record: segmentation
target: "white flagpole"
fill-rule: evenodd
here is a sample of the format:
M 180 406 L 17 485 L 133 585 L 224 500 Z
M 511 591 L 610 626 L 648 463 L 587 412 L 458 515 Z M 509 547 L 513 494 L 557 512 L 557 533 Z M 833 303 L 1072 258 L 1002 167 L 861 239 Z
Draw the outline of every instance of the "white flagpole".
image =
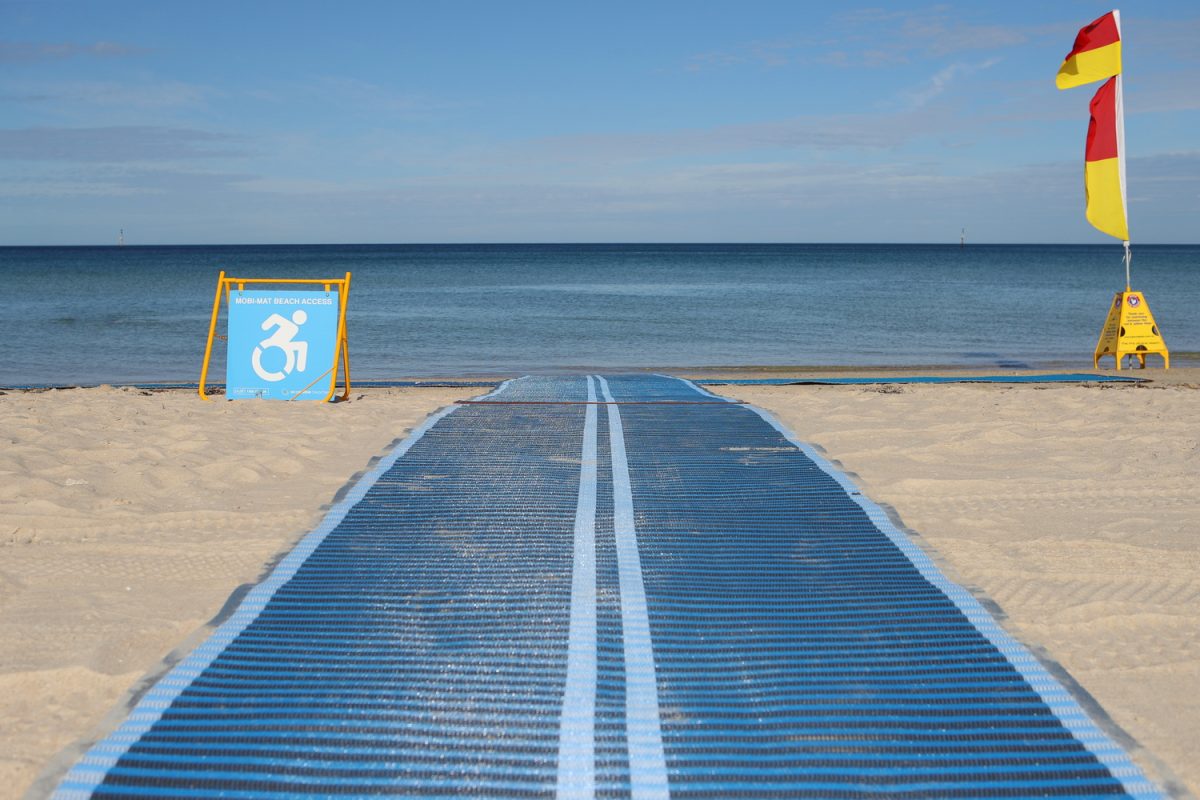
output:
M 1116 92 L 1115 103 L 1119 177 L 1122 207 L 1125 218 L 1127 232 L 1129 227 L 1129 208 L 1127 198 L 1124 117 L 1123 92 L 1123 64 L 1122 71 L 1116 77 Z M 1130 268 L 1131 257 L 1130 240 L 1125 240 L 1124 245 L 1124 260 L 1126 271 L 1126 291 L 1131 291 Z M 1118 38 L 1124 43 L 1121 35 L 1120 14 L 1119 10 L 1114 9 L 1113 15 L 1117 30 Z
M 1129 225 L 1129 213 L 1126 186 L 1126 169 L 1124 123 L 1123 102 L 1123 81 L 1121 75 L 1116 75 L 1116 118 L 1119 174 L 1122 208 L 1125 217 L 1127 232 Z M 1131 259 L 1130 240 L 1125 240 L 1124 245 L 1124 259 L 1126 270 L 1126 291 L 1131 291 L 1130 276 L 1130 263 Z

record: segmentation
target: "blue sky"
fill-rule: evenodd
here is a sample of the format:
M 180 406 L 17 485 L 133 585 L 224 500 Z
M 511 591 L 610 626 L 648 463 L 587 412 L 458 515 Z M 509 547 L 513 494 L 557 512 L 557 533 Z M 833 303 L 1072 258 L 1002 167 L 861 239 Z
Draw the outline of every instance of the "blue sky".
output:
M 1105 242 L 1083 217 L 1082 158 L 1090 88 L 1056 91 L 1052 78 L 1080 27 L 1112 7 L 1091 2 L 946 3 L 664 2 L 102 2 L 0 0 L 0 244 L 108 244 L 123 227 L 128 243 L 453 242 L 957 241 L 962 226 L 975 242 Z M 1183 0 L 1123 5 L 1130 225 L 1133 242 L 1196 242 L 1200 225 L 1200 3 Z

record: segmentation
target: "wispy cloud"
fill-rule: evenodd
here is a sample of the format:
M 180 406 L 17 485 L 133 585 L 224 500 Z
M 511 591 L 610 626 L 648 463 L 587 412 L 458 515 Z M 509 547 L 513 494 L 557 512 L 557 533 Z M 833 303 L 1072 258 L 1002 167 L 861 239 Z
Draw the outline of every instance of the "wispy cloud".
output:
M 244 139 L 232 135 L 192 129 L 145 126 L 114 126 L 85 128 L 38 127 L 14 129 L 0 129 L 0 159 L 18 161 L 106 162 L 110 163 L 167 161 L 229 157 L 243 154 Z
M 1187 19 L 1147 19 L 1122 15 L 1122 36 L 1132 41 L 1141 42 L 1140 47 L 1158 54 L 1192 62 L 1200 61 L 1200 47 L 1196 46 L 1200 38 L 1200 16 Z
M 907 107 L 913 110 L 923 108 L 936 98 L 944 93 L 956 81 L 993 66 L 1000 62 L 1001 58 L 992 58 L 975 64 L 960 62 L 953 63 L 939 70 L 926 81 L 923 85 L 902 94 L 901 98 Z
M 1200 70 L 1194 67 L 1190 69 L 1167 71 L 1160 71 L 1150 76 L 1137 76 L 1126 85 L 1126 112 L 1131 114 L 1146 113 L 1165 113 L 1195 111 L 1200 110 Z
M 844 67 L 878 67 L 910 62 L 917 58 L 938 58 L 961 52 L 994 52 L 1026 43 L 1036 36 L 1060 32 L 1059 26 L 1029 26 L 976 24 L 956 18 L 948 6 L 934 6 L 923 9 L 896 11 L 865 9 L 835 15 L 823 25 L 817 34 L 786 36 L 737 44 L 725 49 L 694 55 L 684 66 L 690 71 L 754 64 L 771 67 L 815 63 Z
M 150 80 L 144 79 L 121 81 L 89 80 L 71 80 L 63 81 L 6 79 L 0 81 L 0 90 L 6 98 L 28 102 L 57 101 L 62 107 L 76 110 L 87 108 L 113 108 L 123 110 L 141 110 L 174 109 L 205 106 L 214 99 L 222 97 L 224 93 L 211 87 L 175 80 Z
M 957 237 L 960 224 L 966 224 L 977 241 L 1078 241 L 1093 236 L 1082 215 L 1077 161 L 1070 160 L 956 174 L 925 158 L 896 158 L 870 165 L 850 158 L 822 163 L 718 161 L 710 164 L 658 165 L 652 171 L 595 173 L 567 176 L 518 170 L 483 181 L 471 174 L 400 178 L 381 176 L 352 181 L 261 177 L 176 165 L 61 164 L 49 170 L 16 168 L 17 175 L 1 164 L 0 198 L 27 202 L 74 219 L 86 228 L 100 211 L 116 208 L 159 236 L 195 236 L 197 228 L 179 229 L 180 218 L 218 232 L 223 239 L 310 241 L 330 240 L 499 241 L 703 240 L 707 231 L 722 240 L 841 241 L 887 236 L 896 241 L 932 241 Z M 1200 176 L 1200 153 L 1186 152 L 1129 161 L 1130 176 L 1136 184 L 1131 198 L 1145 240 L 1177 241 L 1200 208 L 1195 187 Z
M 960 223 L 967 221 L 981 241 L 1003 241 L 1014 237 L 1048 241 L 1077 240 L 1091 235 L 1083 218 L 1076 161 L 1024 165 L 960 175 L 948 173 L 932 161 L 898 159 L 884 164 L 864 165 L 850 161 L 800 164 L 786 161 L 753 164 L 721 163 L 650 171 L 633 176 L 616 173 L 563 181 L 535 175 L 522 182 L 500 180 L 482 185 L 470 180 L 408 180 L 390 192 L 370 192 L 371 204 L 399 204 L 442 209 L 448 218 L 501 232 L 541 225 L 556 231 L 600 231 L 611 225 L 628 232 L 630 225 L 644 225 L 648 236 L 659 238 L 677 229 L 695 231 L 695 219 L 734 220 L 721 230 L 727 236 L 747 235 L 785 240 L 850 240 L 862 235 L 861 225 L 886 221 L 906 231 L 901 240 L 935 240 L 957 234 Z M 1145 217 L 1160 216 L 1158 208 L 1181 209 L 1180 218 L 1200 211 L 1200 199 L 1193 188 L 1200 173 L 1200 158 L 1195 153 L 1131 160 L 1130 169 L 1141 185 L 1131 200 Z M 1170 226 L 1151 231 L 1147 224 L 1146 236 L 1169 239 Z
M 875 53 L 875 59 L 908 60 L 915 56 L 938 57 L 960 52 L 981 52 L 999 50 L 1023 44 L 1036 37 L 1059 32 L 1059 25 L 1019 25 L 977 24 L 963 18 L 963 11 L 946 5 L 936 5 L 925 8 L 890 11 L 866 9 L 845 13 L 834 18 L 842 25 L 848 42 L 865 41 L 872 43 L 873 49 L 863 52 L 867 55 Z
M 920 109 L 905 107 L 884 111 L 849 114 L 814 114 L 763 122 L 637 133 L 612 133 L 542 137 L 507 145 L 503 157 L 493 149 L 480 154 L 480 161 L 538 171 L 563 168 L 575 171 L 656 163 L 676 163 L 687 159 L 757 161 L 781 157 L 822 160 L 840 153 L 862 154 L 896 152 L 915 140 L 956 132 L 968 124 L 935 104 Z
M 117 42 L 101 41 L 89 43 L 67 42 L 52 43 L 48 42 L 30 42 L 0 41 L 0 63 L 25 63 L 60 60 L 83 57 L 102 58 L 117 58 L 143 55 L 150 52 L 149 49 Z
M 709 69 L 729 67 L 751 63 L 773 68 L 785 66 L 807 58 L 809 53 L 818 43 L 807 37 L 794 37 L 772 40 L 759 40 L 737 45 L 729 49 L 697 54 L 688 59 L 684 67 L 689 71 L 697 72 Z
M 1044 32 L 1043 28 L 1036 28 L 996 25 L 978 25 L 950 19 L 950 14 L 939 10 L 928 14 L 915 13 L 905 17 L 896 33 L 896 47 L 913 51 L 934 57 L 943 56 L 959 52 L 978 52 L 1002 49 L 1026 43 L 1035 32 Z
M 398 92 L 390 88 L 364 80 L 341 77 L 328 77 L 317 82 L 313 90 L 340 104 L 368 110 L 376 115 L 381 112 L 405 115 L 421 114 L 442 106 L 427 97 L 416 93 Z
M 353 114 L 376 120 L 383 116 L 407 119 L 429 119 L 449 110 L 461 107 L 459 103 L 442 98 L 434 98 L 418 92 L 404 92 L 372 81 L 336 75 L 326 76 L 301 82 L 279 82 L 246 90 L 244 94 L 260 102 L 281 107 L 301 105 L 306 108 L 342 115 Z
M 57 198 L 100 198 L 169 197 L 172 203 L 184 201 L 188 198 L 206 197 L 206 202 L 211 202 L 214 196 L 232 197 L 237 194 L 240 183 L 254 179 L 253 175 L 166 164 L 81 163 L 40 164 L 33 168 L 17 163 L 1 166 L 3 178 L 0 182 L 0 198 L 52 199 Z
M 41 103 L 54 99 L 53 95 L 36 92 L 13 92 L 0 94 L 0 103 L 26 104 Z

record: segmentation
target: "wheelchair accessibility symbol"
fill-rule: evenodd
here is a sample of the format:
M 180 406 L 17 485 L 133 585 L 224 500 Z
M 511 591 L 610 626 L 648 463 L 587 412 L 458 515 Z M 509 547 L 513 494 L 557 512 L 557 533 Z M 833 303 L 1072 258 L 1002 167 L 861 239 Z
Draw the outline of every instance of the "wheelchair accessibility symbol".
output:
M 339 293 L 329 292 L 245 290 L 232 293 L 229 302 L 226 396 L 232 399 L 324 400 L 329 394 L 329 381 L 322 378 L 332 377 L 337 352 L 339 309 Z
M 289 319 L 277 313 L 271 315 L 260 326 L 265 331 L 275 328 L 274 333 L 259 342 L 252 352 L 252 369 L 262 380 L 276 382 L 283 380 L 295 370 L 302 373 L 306 371 L 307 362 L 308 342 L 295 339 L 302 325 L 308 320 L 307 313 L 302 309 L 297 309 Z M 281 370 L 275 371 L 264 369 L 262 362 L 263 353 L 272 348 L 278 348 L 284 353 L 284 362 Z

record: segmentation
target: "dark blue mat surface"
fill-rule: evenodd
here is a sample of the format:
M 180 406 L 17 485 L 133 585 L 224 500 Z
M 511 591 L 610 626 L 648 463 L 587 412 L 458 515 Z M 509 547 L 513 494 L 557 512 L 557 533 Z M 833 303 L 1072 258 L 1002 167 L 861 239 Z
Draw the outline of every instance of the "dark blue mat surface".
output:
M 1155 789 L 1026 650 L 1007 636 L 968 593 L 946 581 L 920 550 L 811 449 L 792 441 L 767 415 L 668 377 L 524 378 L 504 384 L 484 402 L 441 411 L 360 482 L 211 637 L 148 692 L 121 727 L 82 758 L 59 787 L 58 797 L 346 797 L 350 796 L 773 797 L 1159 797 Z

